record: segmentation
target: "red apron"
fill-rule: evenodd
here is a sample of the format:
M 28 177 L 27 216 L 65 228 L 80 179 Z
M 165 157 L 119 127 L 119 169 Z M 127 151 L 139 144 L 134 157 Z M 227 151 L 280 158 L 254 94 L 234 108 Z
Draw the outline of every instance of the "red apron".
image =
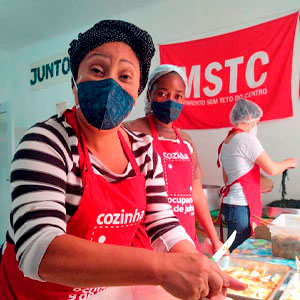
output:
M 222 216 L 222 206 L 224 198 L 227 196 L 230 190 L 231 186 L 237 183 L 241 185 L 247 201 L 250 213 L 250 218 L 251 234 L 253 234 L 253 222 L 260 226 L 260 222 L 252 216 L 262 217 L 262 204 L 260 186 L 260 168 L 256 163 L 251 170 L 230 184 L 222 187 L 221 192 L 222 196 L 220 210 L 217 222 L 220 226 L 220 235 L 221 241 L 224 241 L 223 233 Z M 229 132 L 226 138 L 233 133 L 238 132 L 244 132 L 243 130 L 236 128 L 232 128 Z M 219 158 L 222 146 L 224 142 L 224 140 L 220 145 L 218 149 L 218 159 L 217 164 L 220 168 L 220 163 Z
M 71 110 L 67 110 L 64 114 L 68 123 L 72 126 L 78 139 L 78 146 L 80 167 L 81 171 L 84 190 L 80 204 L 75 214 L 67 224 L 67 233 L 90 241 L 117 245 L 130 246 L 138 225 L 144 217 L 146 202 L 145 180 L 128 145 L 119 131 L 118 134 L 124 150 L 135 172 L 136 176 L 121 181 L 117 183 L 110 183 L 101 176 L 94 173 L 91 164 L 86 143 L 84 137 L 77 124 L 75 107 Z M 14 245 L 8 243 L 1 261 L 0 278 L 0 298 L 7 300 L 17 299 L 22 300 L 38 299 L 47 300 L 61 300 L 86 299 L 91 296 L 100 292 L 103 288 L 99 287 L 91 288 L 73 288 L 62 285 L 45 282 L 40 282 L 23 276 L 23 273 L 19 270 L 14 249 Z
M 194 242 L 199 252 L 202 252 L 197 236 L 195 224 L 195 213 L 192 195 L 193 173 L 193 160 L 187 145 L 183 141 L 179 133 L 175 127 L 173 127 L 174 130 L 180 143 L 179 144 L 175 141 L 163 140 L 159 140 L 157 131 L 153 122 L 152 117 L 148 114 L 148 121 L 153 137 L 153 144 L 154 148 L 158 153 L 161 158 L 163 167 L 165 183 L 168 196 L 168 200 L 172 207 L 175 214 L 186 231 Z M 134 238 L 132 245 L 136 247 L 141 247 L 151 249 L 149 239 L 145 232 L 145 228 L 142 223 L 138 228 L 137 233 Z

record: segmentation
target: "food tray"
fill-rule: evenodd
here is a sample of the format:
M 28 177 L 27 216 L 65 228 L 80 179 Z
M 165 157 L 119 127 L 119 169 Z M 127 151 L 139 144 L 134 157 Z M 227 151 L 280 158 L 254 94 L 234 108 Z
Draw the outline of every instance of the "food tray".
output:
M 292 294 L 297 292 L 297 287 L 299 290 L 300 284 L 300 275 L 299 273 L 295 273 L 290 280 L 288 284 L 288 285 L 280 298 L 280 300 L 299 300 L 300 298 L 300 291 L 294 296 L 296 297 L 292 297 Z
M 291 269 L 290 267 L 282 265 L 265 263 L 257 261 L 247 260 L 249 259 L 242 259 L 228 256 L 224 256 L 218 263 L 221 268 L 224 269 L 231 266 L 234 267 L 243 267 L 244 269 L 251 268 L 264 269 L 268 274 L 273 275 L 277 274 L 281 276 L 280 280 L 270 295 L 266 300 L 271 300 L 275 299 L 275 297 L 281 286 L 286 279 Z M 228 297 L 229 297 L 235 300 L 260 300 L 260 298 L 254 298 L 243 296 L 233 294 L 228 291 Z M 263 299 L 265 298 L 261 298 L 261 300 Z

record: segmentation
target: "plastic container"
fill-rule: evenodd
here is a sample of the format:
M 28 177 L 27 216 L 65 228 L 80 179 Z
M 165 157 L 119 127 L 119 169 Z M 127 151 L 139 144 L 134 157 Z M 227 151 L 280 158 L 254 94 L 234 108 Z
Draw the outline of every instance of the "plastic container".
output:
M 278 217 L 272 221 L 272 224 L 268 226 L 270 230 L 271 234 L 272 248 L 272 255 L 278 257 L 289 259 L 295 259 L 295 255 L 296 256 L 300 257 L 300 216 L 292 214 L 283 214 Z

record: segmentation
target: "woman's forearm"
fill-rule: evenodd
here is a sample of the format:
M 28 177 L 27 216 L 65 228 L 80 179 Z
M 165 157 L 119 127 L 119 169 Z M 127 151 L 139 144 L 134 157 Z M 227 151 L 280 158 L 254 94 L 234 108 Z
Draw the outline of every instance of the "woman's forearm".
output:
M 44 280 L 73 287 L 95 287 L 135 285 L 161 285 L 163 288 L 174 296 L 181 299 L 195 299 L 200 297 L 205 297 L 209 291 L 212 295 L 219 293 L 222 288 L 230 286 L 235 289 L 246 289 L 245 285 L 234 280 L 222 273 L 218 266 L 205 256 L 198 253 L 190 253 L 192 250 L 188 241 L 179 241 L 181 249 L 176 249 L 181 253 L 160 253 L 143 249 L 100 244 L 81 239 L 70 235 L 63 235 L 54 239 L 50 244 L 44 256 L 40 265 L 39 274 Z M 176 248 L 175 244 L 174 252 Z
M 137 285 L 141 284 L 148 285 L 160 285 L 160 271 L 162 268 L 162 256 L 167 255 L 162 253 L 156 253 L 152 251 L 138 248 L 123 247 L 112 245 L 100 244 L 88 241 L 67 234 L 58 237 L 53 240 L 49 246 L 42 260 L 39 270 L 39 274 L 42 279 L 48 281 L 74 287 L 89 287 L 112 286 Z
M 272 176 L 280 174 L 285 170 L 289 168 L 297 167 L 297 163 L 295 159 L 291 158 L 286 159 L 280 162 L 274 162 L 268 154 L 264 151 L 258 157 L 255 162 L 263 171 Z
M 206 233 L 211 241 L 211 242 L 215 243 L 213 242 L 219 241 L 219 238 L 214 225 L 213 223 L 208 209 L 207 208 L 207 213 L 204 212 L 204 208 L 200 208 L 202 209 L 196 209 L 196 213 L 197 219 L 199 223 Z
M 195 214 L 198 221 L 212 242 L 219 240 L 219 238 L 214 225 L 211 218 L 208 204 L 207 199 L 202 188 L 202 186 L 201 181 L 197 179 L 198 180 L 194 180 L 193 185 L 193 198 L 195 209 Z

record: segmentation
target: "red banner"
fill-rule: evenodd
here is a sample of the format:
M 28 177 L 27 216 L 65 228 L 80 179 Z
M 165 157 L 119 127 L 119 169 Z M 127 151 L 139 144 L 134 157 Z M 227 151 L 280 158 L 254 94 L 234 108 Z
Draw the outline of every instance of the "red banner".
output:
M 202 129 L 230 127 L 229 114 L 236 100 L 243 98 L 248 99 L 256 103 L 263 109 L 264 115 L 262 120 L 279 119 L 293 116 L 291 89 L 292 63 L 294 39 L 298 13 L 290 15 L 234 32 L 208 38 L 186 42 L 158 46 L 160 48 L 160 64 L 174 64 L 184 69 L 187 75 L 188 81 L 186 92 L 186 98 L 183 110 L 179 118 L 176 122 L 176 126 L 186 129 Z

